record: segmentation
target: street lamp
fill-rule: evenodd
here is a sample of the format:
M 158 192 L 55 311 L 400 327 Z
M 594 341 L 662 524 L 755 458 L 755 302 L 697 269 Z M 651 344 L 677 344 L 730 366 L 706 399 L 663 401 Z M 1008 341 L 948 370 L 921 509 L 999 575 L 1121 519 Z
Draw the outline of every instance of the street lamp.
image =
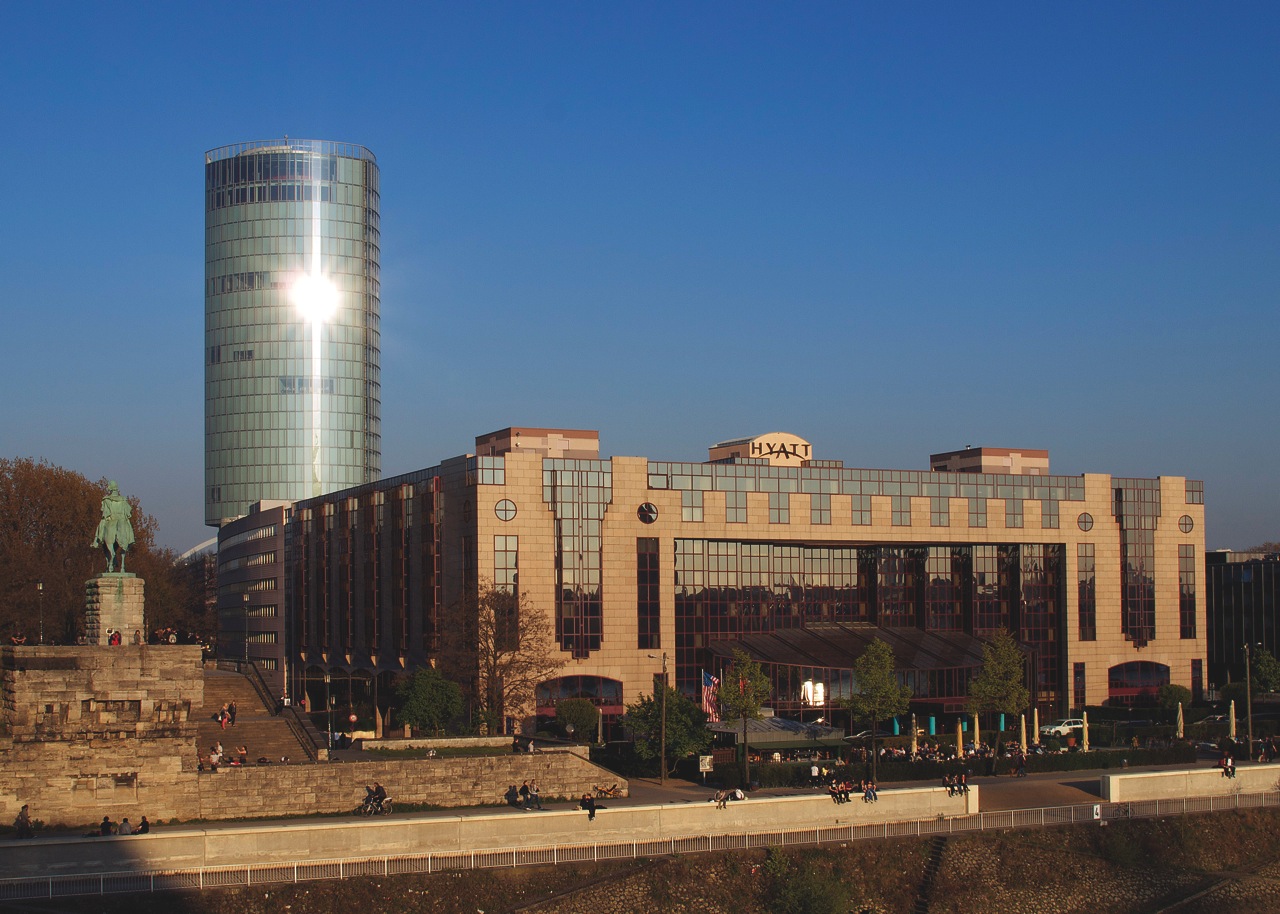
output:
M 325 687 L 327 722 L 326 738 L 328 749 L 333 749 L 332 728 L 332 698 L 330 694 L 331 675 L 327 670 L 323 676 Z
M 44 645 L 43 632 L 43 593 L 44 589 L 42 581 L 37 581 L 37 589 L 39 600 L 39 644 Z
M 661 654 L 662 666 L 662 676 L 660 722 L 660 783 L 665 786 L 667 773 L 665 752 L 666 742 L 667 708 L 667 687 L 668 655 L 665 651 Z M 648 658 L 657 659 L 656 655 L 648 654 Z
M 243 622 L 243 639 L 244 643 L 243 648 L 245 665 L 249 660 L 249 594 L 247 590 L 242 594 Z
M 1247 754 L 1248 760 L 1252 761 L 1253 735 L 1252 705 L 1251 670 L 1251 645 L 1245 641 L 1244 646 L 1246 681 L 1246 700 L 1247 734 L 1248 743 Z

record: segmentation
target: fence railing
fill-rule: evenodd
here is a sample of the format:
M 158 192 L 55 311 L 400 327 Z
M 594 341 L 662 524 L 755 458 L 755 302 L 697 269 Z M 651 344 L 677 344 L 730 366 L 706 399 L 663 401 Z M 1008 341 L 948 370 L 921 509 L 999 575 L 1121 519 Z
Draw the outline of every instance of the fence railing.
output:
M 0 902 L 76 896 L 253 886 L 366 876 L 386 877 L 405 874 L 428 874 L 448 871 L 601 861 L 759 848 L 940 835 L 982 831 L 1046 827 L 1085 822 L 1218 812 L 1248 808 L 1280 807 L 1280 790 L 1263 793 L 1049 807 L 982 812 L 970 815 L 787 830 L 709 835 L 692 835 L 642 841 L 491 849 L 464 852 L 354 857 L 295 863 L 269 863 L 227 867 L 203 867 L 179 870 L 141 870 L 0 880 Z

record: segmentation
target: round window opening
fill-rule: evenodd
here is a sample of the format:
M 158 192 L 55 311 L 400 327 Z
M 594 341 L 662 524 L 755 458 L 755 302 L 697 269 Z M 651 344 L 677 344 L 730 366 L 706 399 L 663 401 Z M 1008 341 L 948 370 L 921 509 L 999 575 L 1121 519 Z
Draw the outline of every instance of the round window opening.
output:
M 1195 526 L 1193 518 L 1188 515 L 1182 515 L 1179 521 L 1179 527 L 1182 533 L 1191 533 Z
M 658 509 L 652 504 L 647 502 L 640 505 L 637 511 L 637 516 L 642 523 L 651 524 L 657 520 L 658 516 Z
M 495 506 L 495 514 L 500 521 L 507 522 L 512 520 L 516 517 L 517 509 L 515 503 L 509 499 L 501 499 Z
M 1092 529 L 1094 524 L 1094 520 L 1091 514 L 1087 513 L 1081 513 L 1078 518 L 1078 525 L 1081 530 L 1086 532 Z

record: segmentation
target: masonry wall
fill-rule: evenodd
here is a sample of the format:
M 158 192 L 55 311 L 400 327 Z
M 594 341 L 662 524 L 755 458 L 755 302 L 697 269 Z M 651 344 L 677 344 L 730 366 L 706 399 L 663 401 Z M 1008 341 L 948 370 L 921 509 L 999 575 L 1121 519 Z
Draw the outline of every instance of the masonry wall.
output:
M 97 822 L 103 815 L 135 815 L 141 806 L 157 819 L 185 816 L 198 805 L 195 744 L 196 724 L 191 714 L 203 701 L 203 677 L 199 646 L 11 646 L 0 649 L 0 706 L 4 728 L 0 738 L 0 816 L 12 817 L 23 803 L 31 804 L 35 816 L 49 823 Z

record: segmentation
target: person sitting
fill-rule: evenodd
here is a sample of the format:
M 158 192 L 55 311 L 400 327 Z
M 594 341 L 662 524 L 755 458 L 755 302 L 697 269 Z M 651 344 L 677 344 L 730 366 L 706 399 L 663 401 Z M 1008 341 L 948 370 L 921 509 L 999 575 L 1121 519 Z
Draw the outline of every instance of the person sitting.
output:
M 950 773 L 944 775 L 943 781 L 943 785 L 946 789 L 949 797 L 954 797 L 956 792 L 955 787 L 955 779 Z
M 239 764 L 244 765 L 248 764 L 247 747 L 242 745 L 236 748 L 237 755 Z
M 371 807 L 377 813 L 383 812 L 383 805 L 388 796 L 386 790 L 379 782 L 375 781 L 373 788 L 366 786 L 366 794 L 365 803 Z
M 728 798 L 728 792 L 724 790 L 717 790 L 714 796 L 715 808 L 720 809 L 726 809 Z
M 514 808 L 520 808 L 520 798 L 517 786 L 511 783 L 504 794 L 504 799 L 507 804 Z
M 111 836 L 114 832 L 114 826 L 109 817 L 105 815 L 99 827 L 99 836 Z
M 150 824 L 146 816 L 143 815 L 134 833 L 138 835 L 148 834 L 150 831 Z
M 867 803 L 878 801 L 878 789 L 873 780 L 868 779 L 864 784 L 863 801 Z
M 124 817 L 118 827 L 117 834 L 123 836 L 133 835 L 133 827 L 130 823 L 128 817 Z

